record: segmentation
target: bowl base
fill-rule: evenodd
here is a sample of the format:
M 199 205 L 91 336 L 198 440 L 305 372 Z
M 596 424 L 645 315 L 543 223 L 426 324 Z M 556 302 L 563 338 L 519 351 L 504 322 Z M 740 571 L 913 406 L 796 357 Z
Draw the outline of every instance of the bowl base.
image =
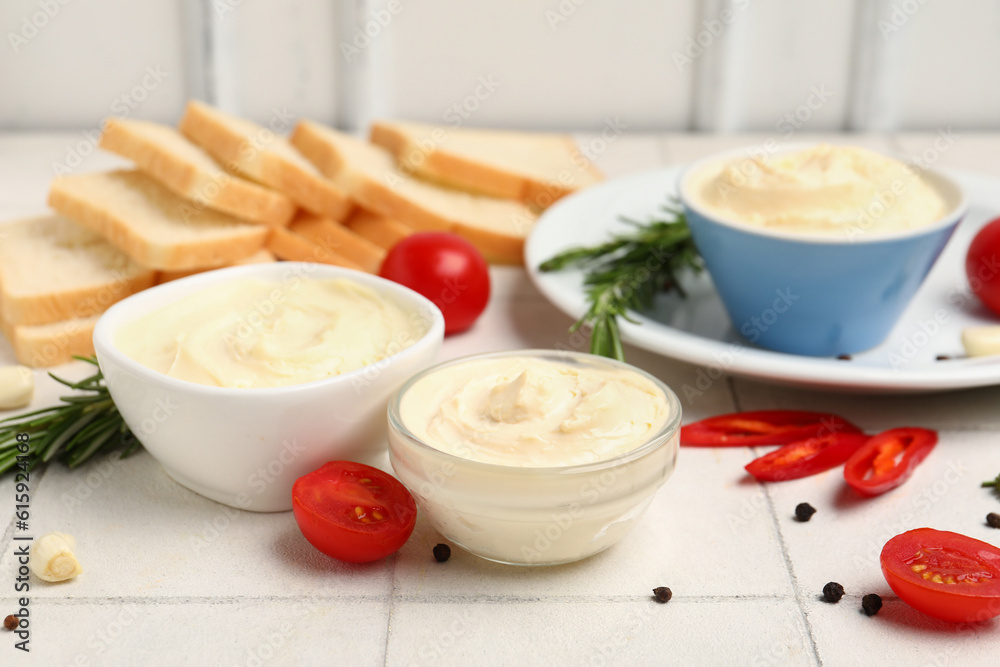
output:
M 507 560 L 494 556 L 489 556 L 471 549 L 460 543 L 448 537 L 448 541 L 477 557 L 488 561 L 505 565 L 509 565 L 523 567 L 542 567 L 563 565 L 576 562 L 587 559 L 600 553 L 610 548 L 614 544 L 609 544 L 597 550 L 580 556 L 558 560 L 537 562 Z
M 163 470 L 169 477 L 182 486 L 208 499 L 241 510 L 263 513 L 290 511 L 292 507 L 291 493 L 287 494 L 287 500 L 273 497 L 255 496 L 248 493 L 240 494 L 234 494 L 209 487 L 192 480 L 186 476 L 164 466 Z

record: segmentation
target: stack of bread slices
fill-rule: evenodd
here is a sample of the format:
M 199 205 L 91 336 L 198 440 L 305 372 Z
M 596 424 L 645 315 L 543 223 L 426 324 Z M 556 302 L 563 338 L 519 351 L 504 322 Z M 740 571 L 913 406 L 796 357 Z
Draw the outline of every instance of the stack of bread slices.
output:
M 327 263 L 375 273 L 392 245 L 416 231 L 449 231 L 467 238 L 493 263 L 517 264 L 522 261 L 523 243 L 540 210 L 565 195 L 601 179 L 568 136 L 457 128 L 398 122 L 378 122 L 372 127 L 370 143 L 310 121 L 300 121 L 288 140 L 261 126 L 192 100 L 177 128 L 136 120 L 108 119 L 99 145 L 134 162 L 134 169 L 66 175 L 52 182 L 48 202 L 53 215 L 0 224 L 0 325 L 21 363 L 35 367 L 53 366 L 92 352 L 92 332 L 98 316 L 117 300 L 156 284 L 206 270 L 247 263 L 289 260 Z

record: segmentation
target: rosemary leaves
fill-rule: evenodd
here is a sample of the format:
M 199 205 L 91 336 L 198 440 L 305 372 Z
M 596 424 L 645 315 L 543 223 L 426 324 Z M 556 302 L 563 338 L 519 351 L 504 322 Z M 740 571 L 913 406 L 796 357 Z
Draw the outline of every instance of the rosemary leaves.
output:
M 71 383 L 50 373 L 52 378 L 75 392 L 60 398 L 61 404 L 9 418 L 0 421 L 0 475 L 16 466 L 23 467 L 18 461 L 19 447 L 18 434 L 28 434 L 27 470 L 52 460 L 59 460 L 74 468 L 100 452 L 124 449 L 123 457 L 135 452 L 141 445 L 128 428 L 114 404 L 104 383 L 102 372 L 98 369 L 96 373 L 76 383 Z M 97 366 L 96 358 L 75 357 L 82 360 Z
M 624 355 L 617 317 L 636 322 L 627 313 L 650 308 L 657 293 L 674 289 L 683 297 L 684 291 L 678 280 L 679 274 L 687 270 L 696 272 L 702 269 L 701 258 L 694 244 L 682 210 L 675 200 L 663 206 L 664 218 L 644 223 L 622 218 L 635 229 L 615 235 L 606 242 L 595 246 L 571 248 L 542 263 L 539 268 L 542 272 L 557 271 L 576 266 L 585 272 L 584 284 L 589 305 L 587 312 L 570 328 L 573 332 L 585 325 L 591 328 L 590 353 L 624 361 Z

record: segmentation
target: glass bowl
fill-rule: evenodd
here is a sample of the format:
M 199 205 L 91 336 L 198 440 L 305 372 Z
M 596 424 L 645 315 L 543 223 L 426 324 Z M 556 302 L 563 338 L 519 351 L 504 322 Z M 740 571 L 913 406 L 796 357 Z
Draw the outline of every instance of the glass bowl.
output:
M 522 565 L 553 565 L 587 558 L 615 544 L 638 522 L 659 489 L 674 470 L 679 444 L 681 405 L 675 394 L 660 380 L 628 364 L 587 354 L 549 350 L 519 350 L 471 356 L 437 365 L 414 376 L 391 397 L 388 408 L 390 461 L 398 478 L 411 491 L 424 515 L 445 538 L 479 557 L 502 563 Z M 401 408 L 411 391 L 424 378 L 459 365 L 490 359 L 529 357 L 577 368 L 615 369 L 637 374 L 653 383 L 667 403 L 667 418 L 662 427 L 638 447 L 615 457 L 586 464 L 552 467 L 526 467 L 480 462 L 441 451 L 414 434 L 401 418 Z

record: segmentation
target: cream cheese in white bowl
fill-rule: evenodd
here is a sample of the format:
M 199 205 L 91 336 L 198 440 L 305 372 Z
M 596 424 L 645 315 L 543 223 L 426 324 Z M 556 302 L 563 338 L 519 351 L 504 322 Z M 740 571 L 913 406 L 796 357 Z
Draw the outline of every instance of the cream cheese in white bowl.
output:
M 195 275 L 145 290 L 114 305 L 100 319 L 93 334 L 96 353 L 113 400 L 132 431 L 172 478 L 206 497 L 239 508 L 260 511 L 291 510 L 291 487 L 296 479 L 333 459 L 377 463 L 385 451 L 385 411 L 389 395 L 409 377 L 433 363 L 443 339 L 444 323 L 440 311 L 428 300 L 403 286 L 366 273 L 320 264 L 284 262 L 235 267 Z
M 389 401 L 389 458 L 399 479 L 406 485 L 431 523 L 449 540 L 482 558 L 511 564 L 544 565 L 570 562 L 596 554 L 620 540 L 645 512 L 657 490 L 673 471 L 677 454 L 681 408 L 677 398 L 662 382 L 627 364 L 587 354 L 542 350 L 526 350 L 475 356 L 439 365 L 414 377 Z
M 379 295 L 377 291 L 348 279 L 307 279 L 282 287 L 261 279 L 241 278 L 207 288 L 122 326 L 116 335 L 116 346 L 136 361 L 169 376 L 203 385 L 236 388 L 262 388 L 299 384 L 341 375 L 380 361 L 409 346 L 425 334 L 430 323 L 424 318 L 412 318 L 404 307 Z

